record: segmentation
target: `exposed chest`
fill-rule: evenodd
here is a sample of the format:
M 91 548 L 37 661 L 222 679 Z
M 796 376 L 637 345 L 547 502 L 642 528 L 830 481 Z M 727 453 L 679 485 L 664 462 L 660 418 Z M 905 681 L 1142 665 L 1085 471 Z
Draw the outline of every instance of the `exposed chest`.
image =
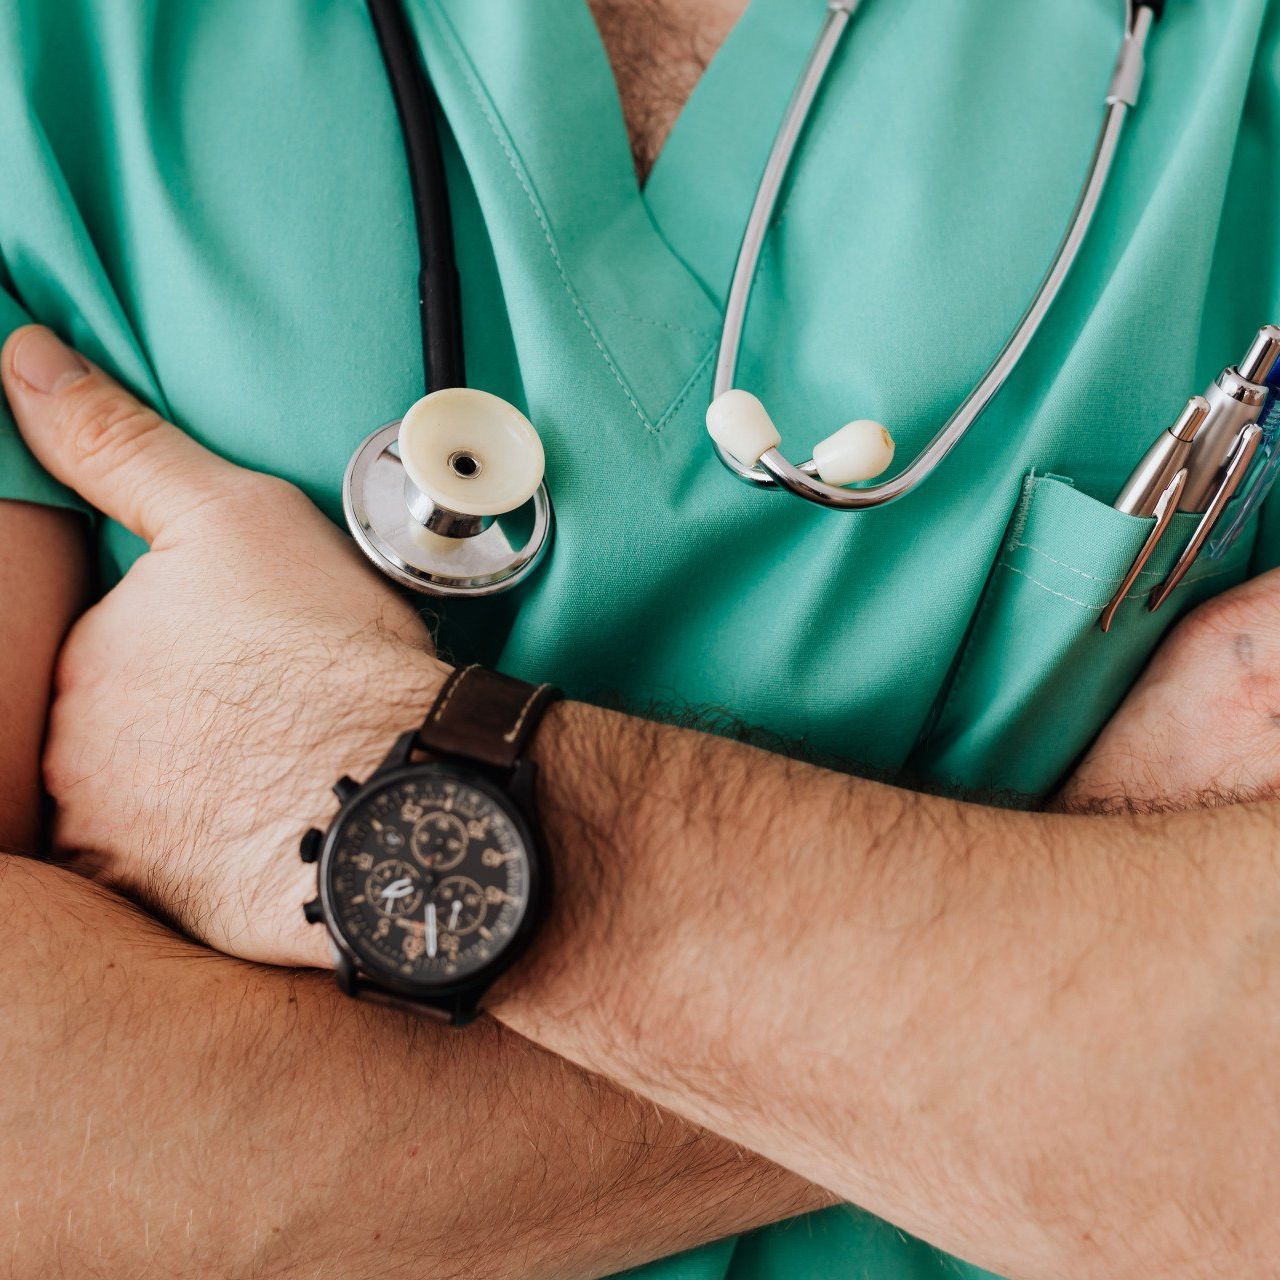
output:
M 677 116 L 712 57 L 747 4 L 747 0 L 589 0 L 614 72 L 637 172 L 643 182 L 653 164 Z

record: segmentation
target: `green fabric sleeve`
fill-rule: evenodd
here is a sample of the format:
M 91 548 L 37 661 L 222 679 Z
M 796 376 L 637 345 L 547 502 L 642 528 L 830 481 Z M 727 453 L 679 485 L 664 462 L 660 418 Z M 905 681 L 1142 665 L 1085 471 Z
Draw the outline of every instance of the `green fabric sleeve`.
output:
M 76 495 L 53 479 L 39 464 L 24 443 L 6 403 L 0 397 L 0 500 L 18 500 L 87 512 L 87 507 Z M 0 276 L 0 343 L 16 329 L 30 322 L 30 318 L 4 285 Z

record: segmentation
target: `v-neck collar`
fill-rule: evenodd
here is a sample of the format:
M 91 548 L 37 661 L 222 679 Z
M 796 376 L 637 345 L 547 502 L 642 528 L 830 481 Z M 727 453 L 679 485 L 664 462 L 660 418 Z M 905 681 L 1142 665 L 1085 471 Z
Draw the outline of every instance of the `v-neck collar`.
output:
M 696 83 L 657 158 L 641 194 L 653 220 L 675 251 L 713 297 L 722 301 L 726 296 L 739 241 L 778 126 L 827 8 L 821 0 L 752 0 Z M 704 198 L 690 201 L 690 190 Z
M 655 429 L 710 367 L 731 266 L 769 147 L 809 45 L 826 9 L 822 0 L 753 0 L 710 63 L 673 126 L 644 189 L 637 181 L 614 74 L 587 0 L 415 0 L 429 27 L 422 34 L 423 50 L 448 114 L 480 112 L 503 154 L 467 155 L 468 166 L 507 164 L 537 219 L 560 281 L 646 426 Z

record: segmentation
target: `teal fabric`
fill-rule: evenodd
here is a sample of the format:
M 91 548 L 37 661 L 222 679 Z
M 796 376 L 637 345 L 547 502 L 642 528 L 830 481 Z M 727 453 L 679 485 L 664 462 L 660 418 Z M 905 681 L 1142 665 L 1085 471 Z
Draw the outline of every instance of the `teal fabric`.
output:
M 702 429 L 721 308 L 738 240 L 774 128 L 825 8 L 821 0 L 754 0 L 694 92 L 643 191 L 636 185 L 610 68 L 583 0 L 410 0 L 411 18 L 446 112 L 471 382 L 522 404 L 543 433 L 560 523 L 548 565 L 519 594 L 437 608 L 445 650 L 564 685 L 576 697 L 708 705 L 861 766 L 1037 795 L 1052 787 L 1107 716 L 1167 626 L 1193 601 L 1280 559 L 1280 517 L 1273 506 L 1220 575 L 1202 576 L 1152 619 L 1130 600 L 1108 637 L 1092 624 L 1144 528 L 1106 506 L 1151 438 L 1280 308 L 1280 6 L 1273 0 L 1175 0 L 1152 45 L 1147 92 L 1093 238 L 1029 357 L 973 435 L 922 491 L 876 514 L 840 515 L 738 486 L 715 462 Z M 0 332 L 30 316 L 48 322 L 201 440 L 238 462 L 291 478 L 337 519 L 342 470 L 355 443 L 421 393 L 411 206 L 394 112 L 362 3 L 301 0 L 9 0 L 0 17 Z M 837 61 L 768 240 L 749 321 L 741 380 L 770 404 L 794 456 L 852 416 L 888 421 L 905 459 L 930 437 L 1009 333 L 1057 242 L 1093 141 L 1120 33 L 1121 0 L 867 0 Z M 648 1267 L 652 1280 L 914 1280 L 976 1273 L 861 1213 L 841 1209 Z M 33 464 L 7 422 L 0 425 L 0 497 L 69 502 Z M 137 540 L 104 521 L 98 542 L 108 582 L 141 552 Z
M 1099 614 L 1115 596 L 1151 530 L 1152 521 L 1120 513 L 1080 492 L 1059 477 L 1029 477 L 932 728 L 921 739 L 914 758 L 917 769 L 958 788 L 982 790 L 996 786 L 1032 796 L 1044 790 L 1085 747 L 1140 672 L 1147 655 L 1167 626 L 1167 619 L 1146 609 L 1151 590 L 1164 580 L 1198 522 L 1197 515 L 1179 512 L 1134 583 L 1106 633 L 1099 628 Z M 1219 561 L 1200 556 L 1178 588 L 1183 610 L 1245 578 L 1253 539 L 1243 534 Z

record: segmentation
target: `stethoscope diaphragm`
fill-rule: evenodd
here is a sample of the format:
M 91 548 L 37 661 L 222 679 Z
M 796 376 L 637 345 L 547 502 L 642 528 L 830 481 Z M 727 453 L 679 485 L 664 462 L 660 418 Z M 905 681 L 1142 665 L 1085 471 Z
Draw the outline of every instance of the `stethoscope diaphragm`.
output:
M 434 392 L 416 402 L 403 417 L 372 432 L 353 453 L 342 482 L 344 515 L 355 542 L 379 570 L 409 589 L 436 596 L 486 596 L 514 587 L 535 569 L 551 540 L 554 516 L 543 477 L 544 457 L 538 433 L 519 410 L 500 398 L 472 388 L 454 387 Z

